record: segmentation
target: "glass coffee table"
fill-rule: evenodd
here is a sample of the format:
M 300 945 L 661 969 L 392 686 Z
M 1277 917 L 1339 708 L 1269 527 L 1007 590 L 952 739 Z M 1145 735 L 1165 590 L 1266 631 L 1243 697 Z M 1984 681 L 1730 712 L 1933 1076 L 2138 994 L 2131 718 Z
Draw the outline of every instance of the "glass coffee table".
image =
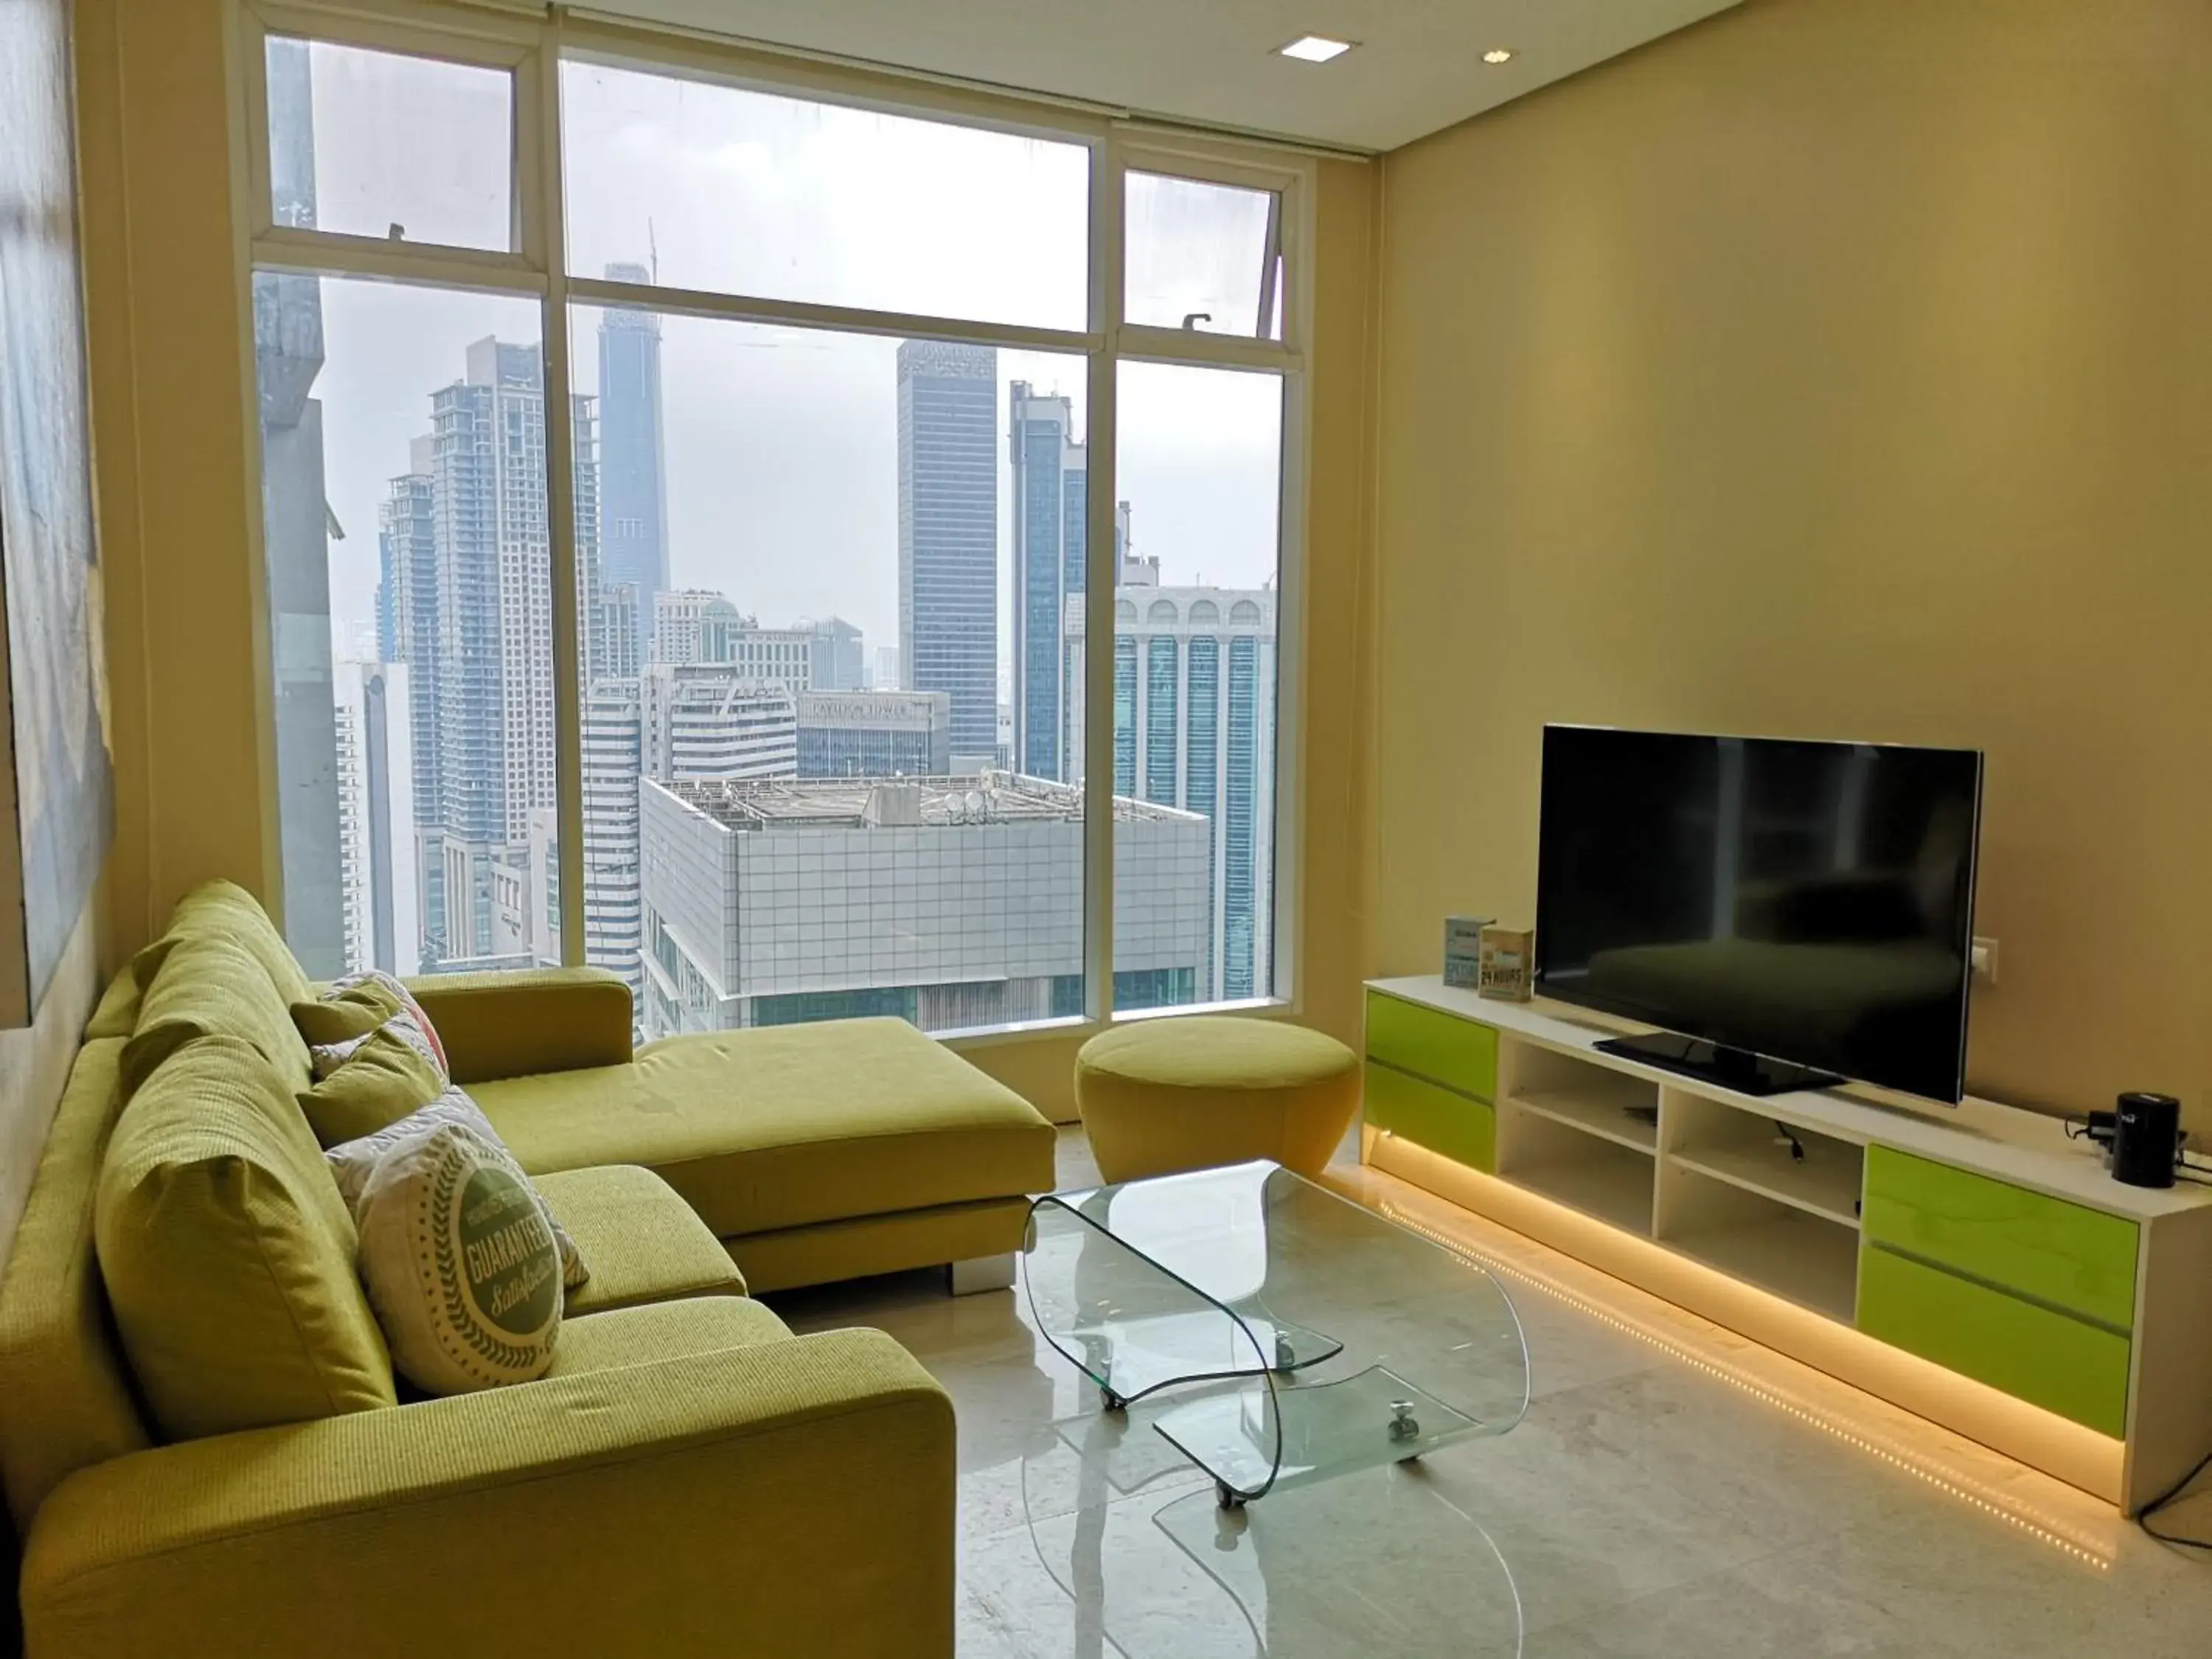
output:
M 1109 1412 L 1146 1401 L 1156 1431 L 1213 1479 L 1220 1504 L 1235 1508 L 1273 1491 L 1421 1455 L 1462 1440 L 1503 1433 L 1520 1420 L 1528 1403 L 1528 1354 L 1518 1319 L 1502 1286 L 1464 1257 L 1270 1162 L 1263 1161 L 1046 1196 L 1032 1205 L 1024 1275 L 1038 1328 L 1049 1343 L 1097 1384 Z

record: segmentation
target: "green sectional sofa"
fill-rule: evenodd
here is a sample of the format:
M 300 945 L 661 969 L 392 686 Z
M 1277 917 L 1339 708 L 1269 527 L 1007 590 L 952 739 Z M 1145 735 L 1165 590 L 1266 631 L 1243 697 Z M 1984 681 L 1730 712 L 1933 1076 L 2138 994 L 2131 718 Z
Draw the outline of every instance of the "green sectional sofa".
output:
M 188 1129 L 245 1188 L 328 1178 L 290 1090 L 307 1066 L 283 1010 L 311 988 L 264 913 L 242 890 L 211 883 L 180 903 L 168 939 L 117 979 L 94 1018 L 48 1137 L 0 1290 L 0 1477 L 24 1553 L 21 1598 L 30 1656 L 467 1653 L 478 1656 L 697 1652 L 836 1659 L 941 1659 L 952 1652 L 955 1438 L 951 1402 L 921 1366 L 882 1333 L 844 1330 L 798 1338 L 747 1290 L 1000 1255 L 1018 1246 L 1028 1194 L 1053 1185 L 1054 1131 L 1024 1103 L 912 1029 L 889 1020 L 675 1038 L 631 1053 L 627 988 L 581 969 L 416 981 L 459 1080 L 477 1097 L 587 1256 L 591 1281 L 569 1295 L 551 1372 L 534 1382 L 429 1401 L 376 1381 L 366 1403 L 191 1437 L 163 1432 L 118 1328 L 100 1261 L 130 1240 L 94 1231 L 108 1146 L 168 1125 Z M 268 1082 L 252 1133 L 221 1141 L 238 1116 L 199 1105 L 190 1054 L 217 1053 Z M 289 1270 L 337 1305 L 359 1297 L 348 1239 L 324 1227 L 284 1243 Z M 156 1065 L 130 1040 L 157 1027 L 178 1040 Z

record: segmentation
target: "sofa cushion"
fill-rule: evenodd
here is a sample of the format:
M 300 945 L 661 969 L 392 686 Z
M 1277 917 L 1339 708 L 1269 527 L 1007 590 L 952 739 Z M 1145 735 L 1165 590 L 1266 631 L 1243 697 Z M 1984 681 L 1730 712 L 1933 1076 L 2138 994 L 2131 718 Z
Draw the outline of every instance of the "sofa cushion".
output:
M 224 1033 L 184 1044 L 134 1096 L 117 1125 L 99 1181 L 94 1229 L 101 1274 L 142 1395 L 165 1434 L 178 1439 L 312 1419 L 395 1403 L 386 1348 L 354 1270 L 355 1227 L 290 1091 L 251 1042 Z
M 550 1366 L 562 1322 L 561 1254 L 531 1182 L 503 1147 L 466 1125 L 447 1122 L 398 1141 L 375 1163 L 356 1207 L 361 1272 L 398 1372 L 417 1387 L 435 1395 L 451 1395 L 534 1380 Z
M 1054 1184 L 1055 1132 L 1026 1102 L 902 1020 L 872 1018 L 678 1036 L 648 1045 L 631 1065 L 485 1082 L 473 1088 L 479 1103 L 532 1175 L 623 1162 L 648 1166 L 676 1189 L 720 1237 L 1047 1190 Z
M 605 1166 L 550 1174 L 537 1181 L 541 1194 L 591 1266 L 590 1280 L 569 1293 L 565 1308 L 570 1316 L 653 1303 L 709 1295 L 744 1295 L 746 1283 L 713 1232 L 675 1191 L 651 1171 L 638 1166 Z
M 483 1139 L 512 1164 L 513 1155 L 495 1127 L 466 1091 L 454 1085 L 410 1112 L 362 1136 L 330 1147 L 325 1155 L 343 1200 L 357 1218 L 368 1182 L 384 1158 L 404 1143 L 445 1126 L 458 1126 Z M 538 1193 L 533 1181 L 531 1190 L 561 1256 L 563 1284 L 572 1289 L 583 1285 L 592 1275 L 588 1260 Z
M 88 1041 L 78 1054 L 53 1116 L 0 1282 L 0 1471 L 19 1537 L 52 1489 L 77 1470 L 143 1449 L 150 1443 L 116 1338 L 94 1249 L 94 1200 L 101 1168 L 120 1109 L 118 1070 L 122 1041 Z
M 135 1032 L 123 1050 L 121 1073 L 125 1096 L 139 1089 L 169 1055 L 196 1038 L 224 1034 L 248 1042 L 261 1054 L 290 1091 L 307 1088 L 311 1078 L 307 1049 L 294 1026 L 287 1003 L 255 955 L 235 939 L 220 933 L 206 933 L 178 938 L 167 950 L 143 999 Z
M 410 1115 L 442 1094 L 447 1085 L 435 1063 L 393 1030 L 376 1030 L 351 1048 L 347 1059 L 327 1077 L 298 1093 L 297 1100 L 319 1143 L 329 1148 L 372 1135 Z
M 316 1078 L 327 1079 L 353 1056 L 361 1045 L 380 1031 L 390 1031 L 428 1061 L 441 1079 L 441 1090 L 447 1076 L 447 1059 L 437 1032 L 426 1012 L 402 981 L 374 969 L 337 981 L 318 998 L 290 1004 L 295 1028 L 308 1046 Z
M 548 1376 L 556 1378 L 620 1369 L 790 1338 L 790 1328 L 765 1304 L 743 1297 L 718 1297 L 604 1311 L 565 1321 Z
M 172 915 L 168 934 L 179 939 L 212 933 L 230 939 L 254 957 L 285 1004 L 313 996 L 311 983 L 272 921 L 251 893 L 230 881 L 217 878 L 199 884 L 180 898 Z
M 87 1041 L 130 1037 L 135 1030 L 143 993 L 131 968 L 127 965 L 109 981 L 82 1033 Z

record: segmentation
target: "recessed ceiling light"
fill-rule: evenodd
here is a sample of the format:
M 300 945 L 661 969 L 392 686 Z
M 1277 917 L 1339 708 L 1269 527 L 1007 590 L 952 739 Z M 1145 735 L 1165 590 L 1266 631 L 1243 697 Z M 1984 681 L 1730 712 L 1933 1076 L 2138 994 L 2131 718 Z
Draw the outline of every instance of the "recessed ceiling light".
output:
M 1277 49 L 1279 55 L 1309 63 L 1326 63 L 1352 49 L 1354 43 L 1317 35 L 1308 34 Z
M 1487 64 L 1498 65 L 1510 61 L 1516 56 L 1513 51 L 1500 47 L 1494 47 L 1482 53 L 1482 61 Z

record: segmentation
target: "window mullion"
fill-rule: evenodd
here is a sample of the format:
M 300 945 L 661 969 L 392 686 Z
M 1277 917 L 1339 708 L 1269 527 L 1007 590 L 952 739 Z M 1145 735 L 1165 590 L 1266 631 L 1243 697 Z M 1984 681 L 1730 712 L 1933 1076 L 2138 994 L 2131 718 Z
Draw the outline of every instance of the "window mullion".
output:
M 662 313 L 721 320 L 814 329 L 901 339 L 918 338 L 1045 352 L 1079 353 L 1092 349 L 1098 343 L 1097 333 L 858 307 L 571 276 L 566 284 L 569 297 L 579 305 L 647 309 Z
M 272 162 L 270 154 L 270 128 L 267 75 L 267 31 L 260 18 L 249 9 L 240 15 L 238 49 L 244 61 L 245 131 L 245 165 L 250 235 L 258 240 L 273 228 Z
M 542 295 L 546 288 L 544 277 L 524 256 L 429 244 L 401 242 L 303 228 L 271 227 L 255 236 L 251 249 L 256 268 L 292 274 L 356 276 L 422 286 Z
M 1143 325 L 1125 325 L 1116 332 L 1116 356 L 1128 360 L 1244 370 L 1275 374 L 1297 373 L 1304 367 L 1302 354 L 1274 341 Z
M 1110 140 L 1095 147 L 1091 211 L 1091 322 L 1100 340 L 1088 363 L 1085 437 L 1090 478 L 1086 502 L 1085 581 L 1085 885 L 1087 1010 L 1094 1020 L 1109 1020 L 1113 1015 L 1114 912 L 1113 677 L 1115 569 L 1116 437 L 1116 340 L 1121 317 L 1123 191 L 1121 161 Z
M 582 965 L 586 949 L 585 863 L 581 736 L 582 681 L 580 579 L 575 518 L 574 421 L 570 367 L 559 115 L 559 59 L 556 24 L 546 46 L 525 70 L 535 82 L 536 120 L 518 125 L 536 145 L 538 191 L 532 237 L 546 261 L 542 331 L 545 393 L 546 491 L 553 637 L 556 838 L 556 861 L 559 874 L 561 958 L 565 966 Z

